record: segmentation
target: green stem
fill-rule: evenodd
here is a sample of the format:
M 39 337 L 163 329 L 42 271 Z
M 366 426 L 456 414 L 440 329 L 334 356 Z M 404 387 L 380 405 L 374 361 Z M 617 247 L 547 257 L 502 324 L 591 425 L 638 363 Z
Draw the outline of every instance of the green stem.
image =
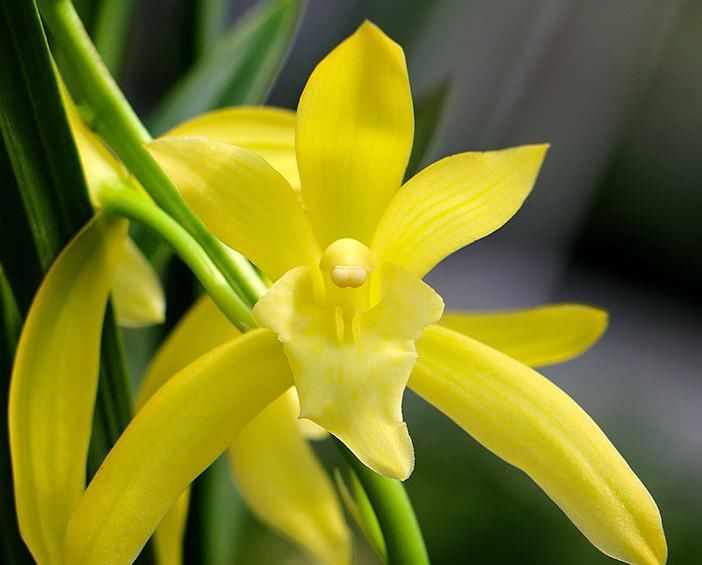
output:
M 151 136 L 134 112 L 102 61 L 69 0 L 39 0 L 40 9 L 43 17 L 65 55 L 66 62 L 71 65 L 72 74 L 94 114 L 95 129 L 110 146 L 158 204 L 189 232 L 208 254 L 229 284 L 241 295 L 249 306 L 253 305 L 266 289 L 251 264 L 240 254 L 234 253 L 213 236 L 183 201 L 176 187 L 151 156 L 143 145 L 151 140 Z
M 242 331 L 255 327 L 250 309 L 232 289 L 208 256 L 191 236 L 170 216 L 139 193 L 129 188 L 121 187 L 104 187 L 99 194 L 100 203 L 106 210 L 126 217 L 151 228 L 167 241 L 200 281 L 208 293 L 234 325 Z
M 381 529 L 386 546 L 389 565 L 429 565 L 429 559 L 419 524 L 414 513 L 411 503 L 401 482 L 386 478 L 369 469 L 354 456 L 343 443 L 335 439 L 336 446 L 359 479 L 371 503 Z

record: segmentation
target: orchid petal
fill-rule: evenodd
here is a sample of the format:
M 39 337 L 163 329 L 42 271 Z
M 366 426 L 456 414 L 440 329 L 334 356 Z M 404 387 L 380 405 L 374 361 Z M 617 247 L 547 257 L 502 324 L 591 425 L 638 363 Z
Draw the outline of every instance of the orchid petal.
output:
M 496 151 L 463 153 L 445 158 L 431 165 L 413 177 L 395 194 L 380 222 L 371 247 L 380 260 L 386 259 L 402 265 L 421 277 L 447 255 L 493 232 L 507 222 L 519 209 L 534 184 L 548 145 L 531 145 Z
M 211 141 L 218 141 L 241 147 L 253 151 L 262 157 L 285 178 L 295 190 L 300 190 L 300 182 L 295 153 L 295 112 L 286 109 L 270 107 L 243 106 L 215 110 L 196 117 L 177 126 L 164 135 L 171 137 L 204 137 Z
M 127 171 L 101 139 L 86 126 L 79 114 L 63 82 L 59 81 L 60 91 L 64 107 L 73 136 L 79 153 L 80 159 L 93 207 L 99 209 L 99 204 L 97 194 L 101 186 L 107 183 L 112 184 L 116 182 L 131 184 L 132 182 Z
M 180 495 L 159 523 L 157 529 L 152 536 L 154 551 L 158 565 L 183 565 L 183 546 L 190 500 L 190 489 L 186 488 Z
M 530 309 L 495 312 L 446 312 L 438 324 L 468 336 L 496 349 L 529 366 L 540 366 L 563 362 L 578 356 L 587 350 L 599 339 L 606 329 L 608 317 L 606 311 L 598 308 L 577 304 L 557 304 Z
M 259 156 L 248 150 L 219 142 L 210 142 L 202 138 L 162 138 L 146 146 L 152 155 L 178 187 L 186 201 L 214 233 L 228 245 L 246 256 L 260 267 L 273 280 L 297 265 L 317 265 L 320 253 L 310 225 L 293 191 L 283 177 Z
M 51 266 L 32 304 L 20 338 L 9 393 L 9 429 L 17 512 L 21 534 L 36 560 L 44 564 L 58 564 L 62 562 L 65 530 L 70 516 L 82 495 L 85 483 L 85 468 L 98 381 L 101 331 L 106 303 L 126 234 L 126 222 L 97 216 L 78 233 Z
M 296 392 L 292 387 L 284 396 L 285 400 L 276 400 L 251 422 L 234 442 L 233 448 L 241 462 L 233 467 L 238 473 L 237 481 L 244 497 L 263 521 L 297 541 L 321 558 L 336 555 L 335 563 L 342 562 L 344 526 L 338 504 L 324 472 L 297 429 L 301 421 L 295 417 L 300 408 Z M 156 354 L 146 374 L 137 399 L 137 407 L 141 406 L 175 373 L 192 361 L 218 345 L 236 337 L 239 333 L 206 294 L 185 315 Z M 187 513 L 187 490 L 161 522 L 154 536 L 160 563 L 178 565 L 181 561 L 182 543 Z M 263 468 L 269 461 L 275 461 L 275 468 Z M 316 524 L 314 534 L 310 530 L 310 524 Z M 296 507 L 287 507 L 292 498 Z M 257 461 L 262 465 L 256 468 Z
M 146 372 L 136 397 L 135 404 L 138 411 L 156 391 L 174 375 L 189 364 L 216 347 L 240 335 L 240 333 L 222 313 L 209 296 L 205 294 L 188 310 L 155 354 Z
M 132 562 L 166 513 L 187 486 L 229 446 L 241 430 L 271 402 L 292 385 L 287 360 L 273 333 L 265 330 L 253 330 L 221 346 L 198 359 L 169 380 L 140 410 L 107 456 L 74 512 L 67 529 L 65 560 L 66 565 L 119 564 Z
M 189 364 L 212 349 L 238 336 L 239 332 L 221 312 L 206 293 L 196 303 L 182 318 L 157 352 L 147 370 L 136 397 L 135 404 L 138 411 L 173 375 Z M 154 535 L 155 548 L 159 565 L 180 565 L 182 561 L 182 549 L 189 503 L 189 490 L 185 490 L 161 521 Z
M 414 343 L 425 326 L 439 319 L 443 308 L 442 300 L 423 281 L 403 269 L 387 263 L 380 273 L 382 284 L 382 300 L 370 310 L 359 313 L 350 326 L 338 317 L 338 312 L 318 303 L 312 269 L 301 266 L 284 275 L 254 307 L 254 317 L 261 326 L 271 328 L 283 343 L 294 375 L 301 405 L 300 417 L 306 417 L 325 428 L 345 443 L 364 464 L 379 473 L 394 478 L 405 479 L 411 473 L 414 461 L 412 444 L 401 414 L 402 395 L 416 358 Z
M 118 265 L 113 288 L 113 296 L 117 318 L 120 324 L 124 326 L 136 327 L 160 323 L 165 320 L 165 296 L 158 276 L 152 266 L 131 239 L 126 239 L 124 246 L 124 252 Z
M 368 245 L 376 225 L 393 194 L 401 184 L 412 146 L 414 116 L 408 75 L 403 50 L 373 24 L 367 21 L 353 34 L 322 60 L 310 76 L 299 103 L 296 139 L 296 149 L 304 200 L 322 248 L 339 238 L 352 237 Z
M 434 326 L 426 330 L 418 343 L 419 358 L 409 384 L 412 389 L 451 418 L 478 441 L 501 458 L 525 472 L 544 490 L 593 544 L 606 554 L 625 562 L 640 565 L 660 565 L 666 561 L 667 549 L 659 512 L 649 493 L 608 439 L 592 420 L 571 398 L 549 381 L 528 367 L 485 345 L 447 329 Z
M 230 460 L 236 483 L 249 506 L 258 517 L 293 540 L 312 555 L 319 563 L 344 565 L 351 562 L 351 539 L 332 483 L 297 427 L 298 402 L 293 388 L 287 393 L 273 402 L 240 433 L 229 450 Z

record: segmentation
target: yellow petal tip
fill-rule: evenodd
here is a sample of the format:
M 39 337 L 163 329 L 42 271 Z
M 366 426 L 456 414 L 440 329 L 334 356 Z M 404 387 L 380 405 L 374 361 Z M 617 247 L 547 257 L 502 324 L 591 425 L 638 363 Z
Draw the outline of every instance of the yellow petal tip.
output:
M 377 421 L 372 429 L 365 429 L 366 434 L 361 434 L 359 430 L 354 430 L 349 433 L 342 433 L 338 430 L 329 429 L 330 432 L 349 448 L 362 463 L 375 472 L 388 478 L 404 481 L 410 477 L 414 468 L 414 449 L 405 422 L 382 425 Z M 362 440 L 358 441 L 359 436 L 364 436 Z

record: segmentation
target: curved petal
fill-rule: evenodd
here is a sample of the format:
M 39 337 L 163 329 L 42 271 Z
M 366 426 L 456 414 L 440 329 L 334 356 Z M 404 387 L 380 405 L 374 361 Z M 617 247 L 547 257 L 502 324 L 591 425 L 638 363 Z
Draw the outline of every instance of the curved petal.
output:
M 588 415 L 566 394 L 538 373 L 505 355 L 460 334 L 435 326 L 427 329 L 418 343 L 419 358 L 409 384 L 417 393 L 446 414 L 492 452 L 529 475 L 560 507 L 589 540 L 604 553 L 622 561 L 639 565 L 660 565 L 666 561 L 667 549 L 659 512 L 649 493 L 618 452 Z
M 343 42 L 321 61 L 310 77 L 299 101 L 296 140 L 296 149 L 304 200 L 322 248 L 339 238 L 351 237 L 368 245 L 376 225 L 393 194 L 401 184 L 412 146 L 414 120 L 411 93 L 403 50 L 372 23 L 365 22 L 354 34 Z
M 255 152 L 262 157 L 285 178 L 295 190 L 300 190 L 300 182 L 295 153 L 295 132 L 296 120 L 294 111 L 280 108 L 259 106 L 241 106 L 216 110 L 200 115 L 177 126 L 164 135 L 171 137 L 183 137 L 200 136 L 212 141 L 218 141 L 245 148 Z
M 446 312 L 440 321 L 439 325 L 466 335 L 502 352 L 529 366 L 540 366 L 563 362 L 578 356 L 588 349 L 599 339 L 606 329 L 608 320 L 607 312 L 598 308 L 577 304 L 556 304 L 536 308 L 513 311 L 487 312 Z
M 230 445 L 240 431 L 266 406 L 292 385 L 287 360 L 274 334 L 265 330 L 254 330 L 221 346 L 195 361 L 169 380 L 140 410 L 110 452 L 90 484 L 70 520 L 66 537 L 65 564 L 70 565 L 115 564 L 132 563 L 161 519 L 187 486 Z
M 209 296 L 205 294 L 197 300 L 196 304 L 186 313 L 159 349 L 149 365 L 136 397 L 135 406 L 138 411 L 157 390 L 179 371 L 190 363 L 214 348 L 240 335 L 238 331 L 221 312 Z M 189 490 L 185 490 L 161 521 L 154 535 L 155 548 L 159 565 L 180 565 L 182 561 L 182 547 L 189 505 Z
M 301 543 L 307 542 L 313 554 L 331 553 L 334 548 L 341 553 L 341 534 L 330 507 L 335 499 L 329 497 L 323 483 L 326 478 L 311 452 L 295 429 L 303 422 L 295 418 L 300 406 L 293 388 L 286 395 L 285 407 L 292 402 L 294 415 L 284 423 L 292 429 L 279 430 L 279 436 L 259 441 L 255 446 L 260 452 L 258 459 L 272 458 L 280 461 L 281 456 L 293 456 L 309 474 L 300 475 L 290 462 L 270 470 L 258 469 L 255 474 L 263 473 L 269 479 L 263 492 L 242 493 L 253 508 L 260 508 L 259 515 L 266 521 L 284 532 L 291 530 L 288 535 Z M 136 405 L 139 409 L 169 378 L 185 366 L 211 349 L 239 335 L 239 331 L 226 319 L 208 296 L 204 294 L 179 323 L 155 355 L 138 393 Z M 187 490 L 161 521 L 155 534 L 156 550 L 161 564 L 179 565 L 187 512 Z M 305 481 L 313 480 L 323 486 L 312 499 L 318 504 L 290 508 L 285 511 L 267 511 L 274 500 L 285 500 L 290 494 L 280 489 L 290 484 L 299 478 L 303 484 L 295 487 L 297 498 L 303 499 L 310 486 Z M 285 409 L 268 407 L 246 429 L 265 430 L 281 426 L 281 412 L 287 413 Z M 240 446 L 238 450 L 246 459 L 242 466 L 254 459 L 255 454 L 246 452 L 253 448 L 250 441 L 236 439 L 235 444 Z M 316 536 L 306 531 L 306 526 L 318 519 L 328 520 L 329 526 L 318 529 Z M 247 431 L 246 436 L 251 437 L 257 434 Z M 257 497 L 262 497 L 262 502 L 257 502 Z M 286 446 L 288 439 L 292 445 Z
M 177 500 L 171 507 L 159 523 L 158 527 L 153 536 L 154 549 L 157 565 L 183 565 L 183 544 L 187 520 L 190 498 L 190 489 L 188 488 L 181 493 Z
M 209 296 L 204 293 L 182 318 L 155 354 L 146 372 L 136 397 L 135 406 L 138 411 L 154 393 L 174 375 L 183 368 L 212 349 L 240 335 L 240 333 L 222 313 Z
M 301 403 L 301 416 L 316 422 L 345 443 L 364 464 L 379 473 L 392 478 L 406 479 L 413 469 L 414 459 L 412 444 L 401 411 L 402 396 L 416 357 L 414 342 L 425 327 L 439 319 L 443 309 L 443 303 L 436 293 L 418 278 L 405 270 L 387 263 L 380 272 L 383 296 L 378 305 L 357 315 L 350 324 L 341 317 L 341 311 L 318 304 L 312 269 L 304 267 L 297 268 L 284 275 L 254 307 L 254 318 L 260 325 L 276 332 L 290 361 Z
M 445 158 L 431 165 L 410 179 L 395 195 L 381 220 L 373 239 L 372 249 L 381 260 L 388 260 L 401 264 L 421 277 L 447 255 L 493 232 L 507 222 L 518 210 L 534 184 L 547 149 L 548 145 L 531 145 L 496 151 L 463 153 Z
M 62 562 L 65 530 L 71 513 L 82 495 L 85 482 L 85 468 L 98 380 L 101 330 L 105 308 L 126 233 L 126 222 L 97 216 L 85 227 L 62 252 L 50 268 L 32 304 L 20 338 L 9 393 L 9 430 L 17 513 L 21 534 L 38 563 L 57 564 Z
M 229 450 L 230 460 L 236 483 L 248 505 L 259 518 L 293 540 L 312 555 L 319 563 L 345 565 L 351 561 L 351 538 L 331 481 L 297 427 L 298 402 L 293 388 L 288 393 L 275 400 L 244 429 L 235 440 Z
M 131 239 L 126 239 L 124 246 L 124 252 L 118 266 L 113 287 L 113 295 L 117 319 L 122 326 L 137 327 L 161 323 L 165 320 L 165 296 L 158 276 L 151 265 Z
M 273 280 L 297 265 L 317 265 L 320 253 L 310 225 L 293 191 L 282 176 L 254 152 L 220 142 L 210 142 L 202 138 L 172 138 L 160 138 L 146 146 L 152 155 L 178 187 L 186 201 L 216 235 L 232 248 L 242 253 L 255 263 Z
M 203 294 L 184 316 L 153 357 L 136 396 L 135 405 L 138 409 L 172 376 L 188 364 L 217 346 L 241 334 L 223 314 L 208 295 Z M 327 431 L 307 419 L 297 419 L 297 423 L 303 436 L 311 440 L 319 440 L 328 437 Z M 296 394 L 293 399 L 297 402 L 299 412 L 299 400 Z
M 133 182 L 123 165 L 111 152 L 101 139 L 86 126 L 79 114 L 62 80 L 59 83 L 61 96 L 68 120 L 78 151 L 89 191 L 90 198 L 94 208 L 99 208 L 97 192 L 103 183 L 112 183 L 116 181 L 130 184 Z

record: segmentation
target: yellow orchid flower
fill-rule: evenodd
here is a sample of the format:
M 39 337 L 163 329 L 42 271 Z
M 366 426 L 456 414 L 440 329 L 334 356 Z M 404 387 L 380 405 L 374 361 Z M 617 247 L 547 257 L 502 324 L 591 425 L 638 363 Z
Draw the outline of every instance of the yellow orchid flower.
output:
M 253 310 L 260 327 L 224 342 L 177 372 L 146 401 L 81 496 L 81 453 L 67 472 L 54 476 L 50 471 L 67 468 L 63 460 L 48 468 L 41 459 L 56 440 L 56 458 L 72 456 L 70 431 L 79 430 L 81 452 L 86 444 L 88 394 L 80 394 L 80 419 L 65 419 L 70 400 L 63 391 L 59 403 L 49 404 L 59 384 L 49 377 L 59 369 L 31 353 L 41 339 L 50 344 L 65 376 L 72 362 L 94 365 L 100 340 L 83 343 L 69 355 L 60 355 L 59 340 L 50 323 L 64 324 L 64 333 L 78 336 L 81 321 L 98 324 L 117 255 L 113 247 L 124 231 L 103 237 L 97 223 L 74 242 L 52 268 L 32 309 L 20 345 L 10 399 L 11 437 L 15 477 L 23 476 L 17 499 L 23 535 L 40 563 L 117 564 L 132 562 L 154 530 L 193 479 L 295 385 L 302 415 L 316 422 L 344 441 L 365 464 L 390 477 L 407 478 L 414 464 L 411 442 L 401 415 L 401 398 L 406 385 L 441 410 L 489 449 L 530 476 L 600 550 L 623 561 L 643 565 L 665 563 L 667 550 L 659 513 L 648 492 L 595 423 L 568 396 L 524 363 L 557 362 L 578 353 L 599 336 L 605 322 L 602 313 L 568 305 L 485 318 L 474 314 L 442 319 L 443 301 L 420 279 L 443 257 L 499 228 L 517 211 L 535 181 L 547 147 L 527 146 L 500 151 L 454 155 L 435 163 L 401 186 L 413 138 L 413 113 L 403 50 L 368 22 L 321 62 L 310 78 L 299 104 L 294 141 L 300 189 L 292 188 L 293 170 L 282 176 L 267 160 L 247 149 L 200 137 L 166 137 L 148 145 L 153 156 L 180 187 L 185 198 L 220 239 L 255 262 L 275 283 Z M 41 378 L 41 401 L 51 407 L 61 425 L 48 434 L 45 420 L 24 429 L 21 418 L 38 405 L 30 393 L 32 378 Z M 582 318 L 590 325 L 561 339 L 542 324 L 551 315 L 566 327 Z M 538 328 L 533 341 L 514 329 L 502 339 L 498 327 L 509 323 L 508 315 L 524 328 Z M 80 292 L 92 293 L 95 306 L 89 316 L 79 303 Z M 65 311 L 44 306 L 67 294 L 72 298 Z M 98 238 L 109 254 L 86 253 Z M 87 256 L 92 257 L 89 268 L 75 268 Z M 79 284 L 68 282 L 72 271 L 80 272 Z M 70 500 L 58 487 L 69 484 Z M 482 333 L 489 345 L 476 340 Z
M 420 279 L 443 257 L 499 228 L 518 210 L 534 183 L 546 151 L 544 144 L 497 151 L 454 155 L 435 163 L 400 186 L 412 144 L 413 111 L 403 51 L 371 23 L 364 24 L 320 63 L 310 78 L 298 106 L 295 143 L 303 205 L 289 183 L 260 156 L 220 141 L 194 137 L 165 137 L 148 146 L 153 156 L 176 183 L 188 203 L 224 242 L 251 258 L 275 283 L 253 310 L 258 325 L 273 331 L 282 343 L 300 400 L 300 416 L 314 421 L 342 440 L 367 466 L 386 476 L 405 479 L 414 465 L 412 445 L 401 412 L 401 397 L 407 384 L 494 452 L 530 475 L 600 550 L 626 562 L 643 564 L 664 563 L 667 551 L 658 510 L 648 492 L 598 427 L 566 394 L 523 364 L 470 337 L 437 325 L 443 313 L 443 301 Z M 602 314 L 593 331 L 584 330 L 584 343 L 562 343 L 565 358 L 590 343 L 602 331 Z M 540 363 L 560 360 L 552 351 L 544 359 L 528 347 L 523 359 Z M 554 309 L 528 314 L 540 321 Z M 458 322 L 470 328 L 470 317 Z
M 165 318 L 165 297 L 158 276 L 151 265 L 131 239 L 127 238 L 124 242 L 124 249 L 118 265 L 112 291 L 117 319 L 120 325 L 134 327 L 162 323 Z M 84 124 L 63 83 L 59 81 L 60 91 L 72 133 L 76 144 L 86 180 L 91 201 L 95 209 L 99 212 L 98 192 L 103 184 L 119 183 L 136 188 L 137 184 L 130 176 L 123 166 L 96 135 Z

